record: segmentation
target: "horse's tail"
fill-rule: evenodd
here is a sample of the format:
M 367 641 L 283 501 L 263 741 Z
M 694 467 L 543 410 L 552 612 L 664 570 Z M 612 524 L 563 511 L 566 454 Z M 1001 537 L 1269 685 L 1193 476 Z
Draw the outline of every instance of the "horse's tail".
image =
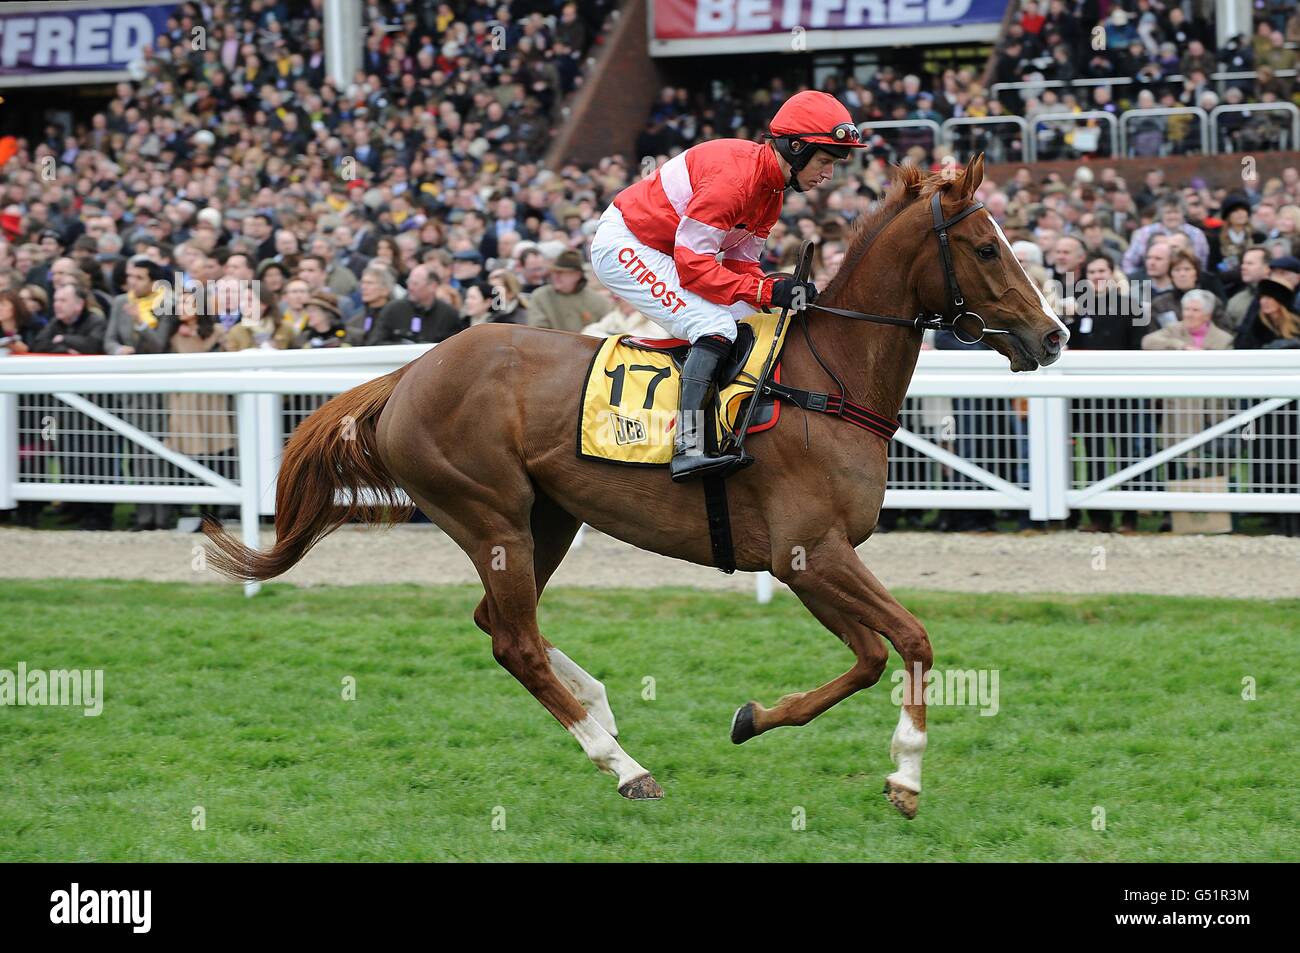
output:
M 208 564 L 220 572 L 238 580 L 263 580 L 280 575 L 297 563 L 316 543 L 344 523 L 359 517 L 363 522 L 389 525 L 408 519 L 414 509 L 381 462 L 377 451 L 376 426 L 379 416 L 409 365 L 338 395 L 313 413 L 297 428 L 284 448 L 277 486 L 275 519 L 276 543 L 265 553 L 248 547 L 222 529 L 217 520 L 206 516 L 202 530 L 217 550 L 209 555 Z M 341 506 L 335 497 L 342 490 L 350 496 Z

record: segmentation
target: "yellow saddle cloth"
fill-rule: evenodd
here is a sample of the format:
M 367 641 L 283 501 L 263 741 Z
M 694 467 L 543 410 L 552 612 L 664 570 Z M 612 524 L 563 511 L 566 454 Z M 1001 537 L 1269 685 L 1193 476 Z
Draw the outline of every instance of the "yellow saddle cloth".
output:
M 680 381 L 679 361 L 685 354 L 688 343 L 680 340 L 663 342 L 617 335 L 606 338 L 594 356 L 583 384 L 577 446 L 578 456 L 632 465 L 654 466 L 668 464 L 672 457 Z M 746 399 L 752 395 L 774 337 L 779 313 L 757 312 L 739 322 L 737 346 L 724 362 L 720 379 L 727 381 L 714 396 L 714 438 L 718 443 L 731 434 L 738 425 Z M 749 430 L 752 434 L 776 425 L 780 404 L 760 405 Z M 787 321 L 777 348 L 778 358 L 791 322 Z M 779 383 L 779 363 L 772 374 Z

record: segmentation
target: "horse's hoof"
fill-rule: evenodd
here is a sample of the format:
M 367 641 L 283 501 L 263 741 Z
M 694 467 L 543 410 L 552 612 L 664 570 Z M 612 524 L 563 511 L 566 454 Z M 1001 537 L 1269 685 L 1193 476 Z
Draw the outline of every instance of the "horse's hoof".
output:
M 619 787 L 618 792 L 624 797 L 631 800 L 646 800 L 661 799 L 664 793 L 662 789 L 649 773 L 631 780 Z
M 883 792 L 891 804 L 908 820 L 914 819 L 918 809 L 918 793 L 895 783 L 887 778 Z
M 733 744 L 739 745 L 753 737 L 757 734 L 754 723 L 754 703 L 750 702 L 737 709 L 733 717 L 730 732 L 730 737 Z

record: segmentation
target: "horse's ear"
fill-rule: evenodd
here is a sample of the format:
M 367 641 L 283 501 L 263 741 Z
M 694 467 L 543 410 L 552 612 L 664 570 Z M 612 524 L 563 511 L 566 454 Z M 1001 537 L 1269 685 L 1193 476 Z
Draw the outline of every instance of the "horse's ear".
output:
M 960 193 L 964 199 L 972 197 L 982 181 L 984 170 L 984 153 L 980 152 L 968 163 L 963 178 Z

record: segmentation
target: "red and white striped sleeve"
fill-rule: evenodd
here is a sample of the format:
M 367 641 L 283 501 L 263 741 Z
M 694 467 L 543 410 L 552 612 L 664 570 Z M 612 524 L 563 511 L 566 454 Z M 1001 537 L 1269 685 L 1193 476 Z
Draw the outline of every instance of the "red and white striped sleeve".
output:
M 681 215 L 675 238 L 674 259 L 684 288 L 718 304 L 730 305 L 742 300 L 761 310 L 770 304 L 771 280 L 764 278 L 757 261 L 757 252 L 761 243 L 744 251 L 741 256 L 731 258 L 732 266 L 725 265 L 715 260 L 724 240 L 746 211 L 745 183 L 736 181 L 734 173 L 729 177 L 724 168 L 708 169 L 702 181 L 696 181 L 693 173 L 691 198 Z M 745 270 L 737 272 L 736 264 Z M 733 255 L 737 249 L 728 249 Z
M 769 229 L 763 228 L 753 232 L 747 231 L 737 237 L 729 238 L 723 252 L 722 263 L 725 267 L 739 274 L 749 274 L 759 278 L 764 278 L 765 274 L 759 260 L 769 233 Z

